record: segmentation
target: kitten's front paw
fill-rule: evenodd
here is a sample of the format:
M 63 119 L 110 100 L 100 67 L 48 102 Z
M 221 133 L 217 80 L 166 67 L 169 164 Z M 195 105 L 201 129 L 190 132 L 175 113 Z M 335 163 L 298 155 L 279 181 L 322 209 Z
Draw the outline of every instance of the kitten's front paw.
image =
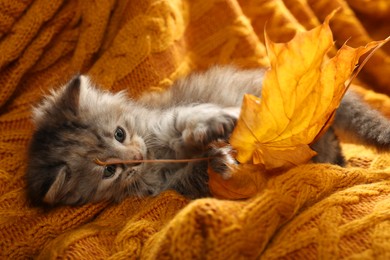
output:
M 207 156 L 211 157 L 210 161 L 209 162 L 209 167 L 215 172 L 221 175 L 225 180 L 231 178 L 232 174 L 231 166 L 237 164 L 237 162 L 233 157 L 233 153 L 234 153 L 230 145 L 222 146 L 224 147 L 219 147 L 219 145 L 215 145 L 213 144 L 210 149 Z
M 227 140 L 231 134 L 234 128 L 237 119 L 231 115 L 223 112 L 221 112 L 213 116 L 200 121 L 192 129 L 191 127 L 186 129 L 182 132 L 182 137 L 184 142 L 192 146 L 204 148 L 205 147 L 212 142 L 221 139 Z

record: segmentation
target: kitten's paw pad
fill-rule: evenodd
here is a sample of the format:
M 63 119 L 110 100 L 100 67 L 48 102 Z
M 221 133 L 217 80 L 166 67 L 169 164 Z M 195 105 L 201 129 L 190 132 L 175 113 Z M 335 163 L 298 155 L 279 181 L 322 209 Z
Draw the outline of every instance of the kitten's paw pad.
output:
M 218 114 L 218 116 L 215 116 L 197 124 L 193 129 L 189 128 L 183 131 L 182 136 L 185 143 L 192 144 L 196 146 L 206 146 L 210 143 L 216 140 L 221 139 L 228 139 L 234 128 L 236 123 L 236 118 L 230 115 L 223 113 Z
M 232 150 L 230 146 L 220 147 L 218 147 L 212 146 L 208 154 L 211 158 L 209 162 L 209 167 L 216 173 L 220 174 L 223 178 L 224 179 L 228 179 L 232 176 L 232 172 L 231 168 L 232 166 L 237 164 L 237 161 L 233 158 L 232 154 Z

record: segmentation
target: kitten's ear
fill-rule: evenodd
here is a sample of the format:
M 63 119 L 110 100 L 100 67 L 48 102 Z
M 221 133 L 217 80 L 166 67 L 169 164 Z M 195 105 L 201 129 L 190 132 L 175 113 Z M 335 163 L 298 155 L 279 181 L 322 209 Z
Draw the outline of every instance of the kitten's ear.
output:
M 65 106 L 75 115 L 77 115 L 79 106 L 80 95 L 81 81 L 81 76 L 77 75 L 79 76 L 74 77 L 68 84 L 65 90 L 62 101 Z
M 50 96 L 46 97 L 41 103 L 33 109 L 33 118 L 36 125 L 39 126 L 46 123 L 50 121 L 54 123 L 58 121 L 63 119 L 63 115 L 67 119 L 78 115 L 80 101 L 80 97 L 81 85 L 83 81 L 83 76 L 78 75 L 71 79 L 61 90 L 57 91 L 52 91 Z
M 68 169 L 66 165 L 64 165 L 59 169 L 55 179 L 45 196 L 44 195 L 43 202 L 44 202 L 50 205 L 54 205 L 58 199 L 58 196 L 61 192 L 62 191 L 67 180 L 67 175 Z

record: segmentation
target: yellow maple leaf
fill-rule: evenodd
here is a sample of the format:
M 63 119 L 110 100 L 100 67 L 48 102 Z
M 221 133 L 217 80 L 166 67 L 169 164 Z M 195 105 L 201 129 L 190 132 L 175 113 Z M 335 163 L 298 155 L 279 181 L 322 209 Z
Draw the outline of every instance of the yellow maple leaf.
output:
M 383 44 L 390 40 L 372 42 L 363 47 L 353 48 L 346 45 L 342 46 L 333 58 L 327 59 L 327 52 L 333 45 L 333 37 L 329 26 L 330 14 L 323 24 L 307 32 L 298 32 L 291 41 L 284 43 L 274 43 L 266 36 L 266 45 L 271 67 L 266 73 L 264 78 L 261 98 L 250 95 L 245 95 L 239 119 L 231 137 L 230 142 L 237 152 L 236 158 L 241 164 L 237 166 L 232 166 L 233 174 L 232 179 L 224 180 L 216 173 L 209 169 L 209 186 L 212 193 L 215 197 L 229 199 L 241 199 L 251 197 L 263 187 L 265 181 L 263 172 L 285 170 L 294 166 L 308 162 L 316 153 L 309 146 L 326 131 L 331 124 L 336 110 L 347 89 L 346 81 L 350 78 L 361 56 L 365 53 Z
M 309 161 L 315 154 L 309 146 L 319 134 L 324 132 L 329 126 L 335 110 L 338 106 L 346 90 L 345 83 L 358 63 L 359 57 L 379 44 L 379 42 L 374 42 L 364 47 L 354 48 L 344 45 L 333 58 L 327 59 L 326 53 L 333 45 L 332 33 L 329 27 L 330 15 L 323 24 L 309 31 L 297 33 L 293 39 L 286 43 L 274 43 L 265 36 L 267 51 L 272 68 L 266 72 L 264 79 L 261 98 L 249 95 L 245 95 L 239 120 L 230 140 L 231 145 L 238 151 L 237 160 L 242 163 L 264 164 L 266 170 L 275 170 L 284 169 Z

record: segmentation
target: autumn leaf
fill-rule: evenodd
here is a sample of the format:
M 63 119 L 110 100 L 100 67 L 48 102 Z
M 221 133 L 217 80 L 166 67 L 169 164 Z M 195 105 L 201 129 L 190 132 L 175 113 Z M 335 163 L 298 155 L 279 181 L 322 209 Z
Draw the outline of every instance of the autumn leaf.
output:
M 211 168 L 208 169 L 209 181 L 209 186 L 211 194 L 213 194 L 214 197 L 222 199 L 243 199 L 253 197 L 260 190 L 264 189 L 266 185 L 268 176 L 261 173 L 265 170 L 257 165 L 249 164 L 243 164 L 241 165 L 233 165 L 229 167 L 233 168 L 230 170 L 234 173 L 231 178 L 225 179 L 218 173 L 214 172 Z
M 309 147 L 319 134 L 324 132 L 330 126 L 334 113 L 346 91 L 345 83 L 355 68 L 360 56 L 377 46 L 380 42 L 374 42 L 364 47 L 352 48 L 346 45 L 342 46 L 334 58 L 327 59 L 327 51 L 334 45 L 328 17 L 324 24 L 307 32 L 300 32 L 288 43 L 274 43 L 266 36 L 266 45 L 271 67 L 266 73 L 264 79 L 261 98 L 249 95 L 245 95 L 239 120 L 230 140 L 231 145 L 238 151 L 237 160 L 242 163 L 263 164 L 267 170 L 285 169 L 308 161 L 316 154 Z
M 233 178 L 227 181 L 220 178 L 209 169 L 210 180 L 209 185 L 213 195 L 220 198 L 237 199 L 247 198 L 254 195 L 262 186 L 263 179 L 248 172 L 248 165 L 257 166 L 255 173 L 261 175 L 265 172 L 286 170 L 294 166 L 308 162 L 316 154 L 309 146 L 326 131 L 331 124 L 336 110 L 347 89 L 346 81 L 350 78 L 361 56 L 386 41 L 372 42 L 364 47 L 352 48 L 346 45 L 342 46 L 333 58 L 329 59 L 327 53 L 333 45 L 333 38 L 329 25 L 330 15 L 323 24 L 307 32 L 298 32 L 291 41 L 284 43 L 274 43 L 265 35 L 267 52 L 271 66 L 264 76 L 261 98 L 250 95 L 245 95 L 237 125 L 230 139 L 230 143 L 237 151 L 237 159 L 241 164 L 233 169 Z

